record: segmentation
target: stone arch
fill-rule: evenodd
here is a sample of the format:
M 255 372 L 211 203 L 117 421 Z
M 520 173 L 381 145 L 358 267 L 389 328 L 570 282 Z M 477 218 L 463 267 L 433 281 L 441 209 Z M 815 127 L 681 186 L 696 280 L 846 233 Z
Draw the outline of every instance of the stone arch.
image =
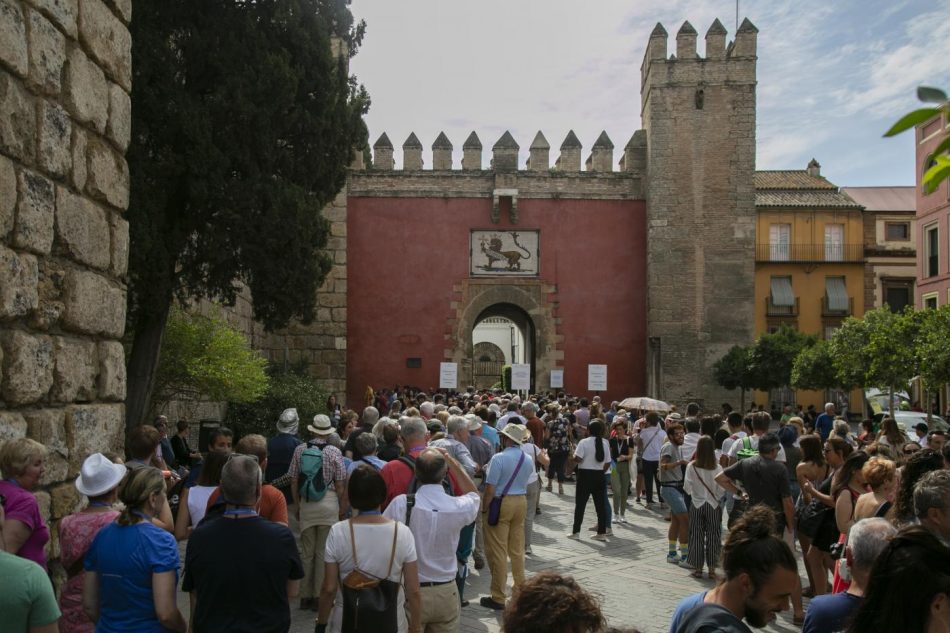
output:
M 562 342 L 563 338 L 559 331 L 556 315 L 557 303 L 557 287 L 537 279 L 467 279 L 453 287 L 454 295 L 451 304 L 451 317 L 447 320 L 446 336 L 445 361 L 458 363 L 460 388 L 473 383 L 474 346 L 472 340 L 472 331 L 480 319 L 497 314 L 504 316 L 506 309 L 513 309 L 524 314 L 528 318 L 533 329 L 533 377 L 535 390 L 546 390 L 550 382 L 550 370 L 558 367 L 563 358 Z
M 474 345 L 473 358 L 475 361 L 498 362 L 504 362 L 505 358 L 503 350 L 497 345 L 491 342 L 483 341 Z

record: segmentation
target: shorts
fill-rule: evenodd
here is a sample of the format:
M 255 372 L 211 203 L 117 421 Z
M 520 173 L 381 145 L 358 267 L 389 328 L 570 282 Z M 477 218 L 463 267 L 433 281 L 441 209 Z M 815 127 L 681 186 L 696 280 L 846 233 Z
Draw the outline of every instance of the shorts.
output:
M 661 492 L 663 499 L 670 507 L 672 514 L 684 514 L 688 512 L 686 501 L 685 492 L 681 487 L 661 484 Z

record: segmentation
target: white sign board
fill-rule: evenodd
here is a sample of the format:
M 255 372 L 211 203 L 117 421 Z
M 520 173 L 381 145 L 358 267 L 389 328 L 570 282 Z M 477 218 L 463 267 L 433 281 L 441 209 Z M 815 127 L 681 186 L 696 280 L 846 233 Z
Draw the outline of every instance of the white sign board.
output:
M 514 390 L 530 390 L 531 364 L 512 364 L 511 387 Z
M 564 375 L 564 369 L 552 369 L 550 373 L 550 387 L 553 389 L 561 389 L 564 385 L 563 381 Z
M 457 389 L 458 366 L 457 363 L 447 362 L 442 362 L 440 365 L 439 389 Z
M 592 364 L 588 366 L 588 390 L 598 392 L 607 390 L 607 365 Z

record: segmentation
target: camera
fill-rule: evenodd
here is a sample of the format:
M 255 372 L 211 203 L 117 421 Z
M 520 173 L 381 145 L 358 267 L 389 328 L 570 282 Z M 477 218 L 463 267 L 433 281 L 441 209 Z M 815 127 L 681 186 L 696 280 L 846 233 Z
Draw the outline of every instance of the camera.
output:
M 841 559 L 844 553 L 845 544 L 838 542 L 831 545 L 830 550 L 830 555 L 833 560 L 837 560 Z

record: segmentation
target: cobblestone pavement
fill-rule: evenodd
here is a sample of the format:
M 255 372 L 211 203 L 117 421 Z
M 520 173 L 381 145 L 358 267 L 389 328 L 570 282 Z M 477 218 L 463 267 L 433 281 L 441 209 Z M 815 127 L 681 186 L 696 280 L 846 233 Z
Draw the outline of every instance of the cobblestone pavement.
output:
M 714 587 L 714 581 L 692 579 L 687 571 L 665 562 L 667 524 L 660 511 L 648 510 L 631 499 L 627 514 L 628 524 L 613 526 L 614 536 L 605 543 L 591 540 L 586 528 L 580 541 L 566 539 L 573 517 L 573 484 L 567 483 L 563 497 L 541 490 L 542 515 L 536 516 L 532 549 L 534 553 L 525 559 L 528 575 L 548 569 L 571 575 L 584 587 L 600 599 L 609 624 L 620 627 L 636 627 L 645 633 L 667 633 L 673 609 L 683 596 Z M 471 570 L 464 595 L 472 604 L 463 610 L 460 631 L 464 633 L 494 633 L 500 631 L 501 615 L 478 605 L 478 598 L 488 594 L 490 576 L 487 566 L 481 571 Z M 310 633 L 313 629 L 314 613 L 297 610 L 294 604 L 291 632 Z M 790 632 L 801 631 L 791 623 L 791 610 L 779 615 L 778 620 L 764 630 Z M 595 520 L 593 504 L 589 503 L 584 526 L 590 526 Z M 188 595 L 179 594 L 178 605 L 187 618 Z

